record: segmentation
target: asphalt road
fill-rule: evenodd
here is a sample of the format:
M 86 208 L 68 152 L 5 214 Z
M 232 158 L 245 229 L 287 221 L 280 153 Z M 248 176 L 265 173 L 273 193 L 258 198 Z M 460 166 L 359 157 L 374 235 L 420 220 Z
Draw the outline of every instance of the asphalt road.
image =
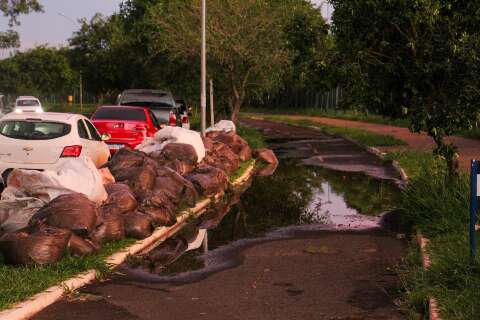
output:
M 241 247 L 234 254 L 241 263 L 235 267 L 212 274 L 200 281 L 178 285 L 167 284 L 119 274 L 106 281 L 94 284 L 44 310 L 34 319 L 69 319 L 73 320 L 110 319 L 268 319 L 351 319 L 404 319 L 395 303 L 399 293 L 399 282 L 394 269 L 405 254 L 405 243 L 397 239 L 394 233 L 378 229 L 363 231 L 336 231 L 316 230 L 301 232 L 290 238 L 273 240 L 269 239 Z M 295 131 L 292 127 L 258 121 L 249 123 L 265 130 L 271 127 L 277 135 L 282 132 L 290 139 L 295 139 Z M 308 135 L 307 129 L 302 129 L 302 134 Z

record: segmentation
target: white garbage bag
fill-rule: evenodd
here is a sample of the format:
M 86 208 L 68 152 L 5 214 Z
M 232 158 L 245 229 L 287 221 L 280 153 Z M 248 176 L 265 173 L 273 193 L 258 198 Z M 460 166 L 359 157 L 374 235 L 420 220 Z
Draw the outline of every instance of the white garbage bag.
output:
M 162 151 L 165 146 L 171 143 L 176 143 L 187 144 L 192 145 L 195 150 L 197 154 L 199 164 L 204 158 L 206 153 L 204 144 L 200 135 L 198 132 L 179 127 L 167 127 L 160 130 L 155 134 L 153 138 L 146 138 L 143 143 L 136 147 L 137 150 L 144 152 L 148 154 L 159 151 Z
M 14 232 L 21 229 L 27 227 L 30 220 L 35 213 L 47 203 L 39 199 L 33 198 L 19 198 L 12 200 L 4 200 L 0 201 L 0 216 L 5 218 L 0 220 L 0 230 L 6 232 Z
M 229 120 L 222 120 L 220 121 L 213 126 L 215 127 L 210 127 L 205 131 L 210 132 L 215 131 L 232 132 L 230 131 L 236 132 L 236 127 L 235 123 Z
M 77 193 L 81 193 L 85 195 L 93 202 L 100 203 L 106 200 L 108 195 L 103 185 L 103 180 L 101 174 L 95 166 L 90 158 L 84 157 L 69 159 L 54 171 L 40 171 L 16 169 L 11 172 L 8 179 L 7 187 L 2 194 L 1 201 L 6 200 L 13 201 L 19 198 L 35 198 L 43 201 L 47 203 L 59 196 L 64 194 Z

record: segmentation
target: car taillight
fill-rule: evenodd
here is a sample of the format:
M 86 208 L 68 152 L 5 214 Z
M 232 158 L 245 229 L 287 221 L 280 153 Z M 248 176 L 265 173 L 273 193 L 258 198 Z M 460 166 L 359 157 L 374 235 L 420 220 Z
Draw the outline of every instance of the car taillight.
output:
M 186 116 L 182 116 L 182 123 L 184 124 L 188 124 L 189 122 L 189 117 L 185 115 Z
M 61 158 L 70 157 L 75 157 L 75 158 L 80 156 L 82 150 L 82 146 L 78 145 L 73 145 L 75 146 L 68 146 L 64 147 L 63 152 L 62 150 Z
M 176 115 L 171 111 L 170 110 L 169 119 L 169 126 L 176 126 Z

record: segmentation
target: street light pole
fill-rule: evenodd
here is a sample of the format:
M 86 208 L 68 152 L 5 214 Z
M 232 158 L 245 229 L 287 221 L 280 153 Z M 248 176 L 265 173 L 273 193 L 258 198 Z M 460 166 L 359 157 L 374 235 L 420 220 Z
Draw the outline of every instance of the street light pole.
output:
M 205 137 L 206 131 L 206 71 L 207 73 L 206 66 L 206 0 L 202 0 L 201 17 L 202 30 L 201 45 L 201 99 L 200 103 L 201 111 L 201 133 L 203 137 Z
M 213 79 L 210 79 L 210 113 L 211 127 L 213 128 L 215 124 L 214 115 L 214 94 Z
M 80 75 L 79 92 L 80 108 L 80 112 L 83 113 L 83 84 L 82 73 L 80 70 Z

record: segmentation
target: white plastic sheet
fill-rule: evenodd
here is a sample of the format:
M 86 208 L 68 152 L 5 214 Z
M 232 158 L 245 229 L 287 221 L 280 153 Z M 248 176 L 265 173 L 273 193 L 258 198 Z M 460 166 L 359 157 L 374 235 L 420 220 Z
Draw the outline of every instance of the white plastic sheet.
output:
M 215 127 L 210 127 L 205 131 L 210 132 L 215 131 L 232 132 L 230 131 L 236 132 L 236 127 L 235 123 L 229 120 L 222 120 L 220 121 L 213 126 Z
M 179 143 L 192 145 L 195 150 L 197 154 L 199 163 L 204 159 L 206 151 L 203 142 L 199 133 L 195 131 L 190 130 L 179 127 L 167 127 L 163 129 L 158 131 L 153 138 L 146 138 L 143 143 L 136 147 L 136 149 L 149 154 L 155 152 L 162 151 L 165 146 L 171 143 Z
M 39 199 L 33 198 L 18 198 L 13 200 L 4 200 L 0 201 L 0 216 L 5 217 L 4 221 L 0 221 L 0 230 L 7 232 L 14 232 L 21 229 L 26 227 L 32 216 L 41 208 L 47 203 Z
M 8 179 L 7 187 L 2 194 L 2 200 L 6 200 L 13 201 L 20 198 L 35 198 L 43 201 L 47 203 L 59 196 L 64 194 L 75 193 L 81 193 L 85 195 L 92 201 L 99 203 L 103 202 L 108 196 L 103 185 L 103 180 L 100 173 L 93 163 L 90 158 L 82 157 L 78 158 L 73 158 L 66 161 L 54 171 L 44 171 L 24 170 L 16 169 L 11 172 Z

